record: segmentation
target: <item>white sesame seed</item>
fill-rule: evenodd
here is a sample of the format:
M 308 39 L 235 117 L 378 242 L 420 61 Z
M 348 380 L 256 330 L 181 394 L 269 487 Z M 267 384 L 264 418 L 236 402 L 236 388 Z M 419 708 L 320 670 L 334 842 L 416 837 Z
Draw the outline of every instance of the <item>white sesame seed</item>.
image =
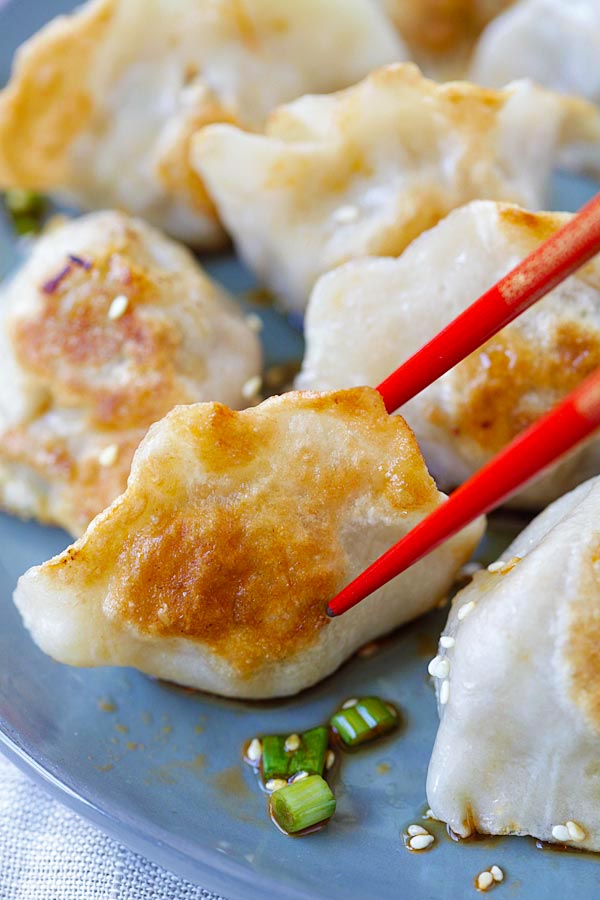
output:
M 571 841 L 579 842 L 584 840 L 586 836 L 584 829 L 577 823 L 572 821 L 567 821 L 566 826 L 568 830 Z
M 454 647 L 455 643 L 455 638 L 447 635 L 443 635 L 440 639 L 440 644 L 442 648 L 447 649 Z
M 119 448 L 117 444 L 113 443 L 113 444 L 108 445 L 101 450 L 98 456 L 98 463 L 104 467 L 111 467 L 116 461 L 118 456 Z
M 493 874 L 489 871 L 484 871 L 479 874 L 477 878 L 477 888 L 482 891 L 487 891 L 492 885 L 494 882 Z
M 121 317 L 126 311 L 130 302 L 126 295 L 119 295 L 114 298 L 110 305 L 108 312 L 108 318 L 111 320 L 115 320 Z
M 299 735 L 294 733 L 287 737 L 284 745 L 284 749 L 289 752 L 297 751 L 300 746 L 301 742 Z
M 258 333 L 263 330 L 263 323 L 262 319 L 258 315 L 254 313 L 249 313 L 245 318 L 246 324 L 251 331 Z
M 304 771 L 301 771 L 297 773 L 292 777 L 291 782 L 294 782 L 302 780 L 308 777 L 308 772 Z
M 169 607 L 163 603 L 158 607 L 157 611 L 157 615 L 160 620 L 165 624 L 171 624 L 170 620 Z
M 461 621 L 468 615 L 472 612 L 476 605 L 476 601 L 470 601 L 465 604 L 458 610 L 457 617 Z
M 430 833 L 423 827 L 417 824 L 410 824 L 407 829 L 408 836 L 425 835 Z
M 336 757 L 334 751 L 328 749 L 326 754 L 325 761 L 325 766 L 327 770 L 331 769 L 335 762 Z
M 267 790 L 273 792 L 287 786 L 287 782 L 283 779 L 279 778 L 272 778 L 267 781 L 265 785 Z
M 450 691 L 450 684 L 447 679 L 442 682 L 440 689 L 439 696 L 439 701 L 441 705 L 445 705 L 448 703 Z
M 332 216 L 333 221 L 339 224 L 349 224 L 357 221 L 359 217 L 359 208 L 354 205 L 344 205 L 335 210 Z
M 261 377 L 257 375 L 250 378 L 246 381 L 242 388 L 242 396 L 246 399 L 252 399 L 256 397 L 260 391 L 262 385 L 262 381 Z
M 419 834 L 410 838 L 408 845 L 410 849 L 418 851 L 423 850 L 432 845 L 435 839 L 433 835 L 429 834 Z
M 557 841 L 564 843 L 568 842 L 571 838 L 569 831 L 566 825 L 556 825 L 552 827 L 552 837 Z
M 342 709 L 346 709 L 350 708 L 354 706 L 359 702 L 356 698 L 352 698 L 345 701 L 342 705 Z
M 482 564 L 478 562 L 473 561 L 468 563 L 461 567 L 459 571 L 459 576 L 466 577 L 471 577 L 483 568 Z
M 488 572 L 493 573 L 499 572 L 506 566 L 506 562 L 501 559 L 497 561 L 490 564 L 487 568 Z
M 261 758 L 262 752 L 262 745 L 261 741 L 257 738 L 253 738 L 248 746 L 247 750 L 246 755 L 249 760 L 253 762 L 257 762 Z
M 422 817 L 425 819 L 433 819 L 435 818 L 433 814 L 432 808 L 428 808 L 425 812 L 424 816 Z
M 435 678 L 445 679 L 449 675 L 450 669 L 450 661 L 443 657 L 437 656 L 431 660 L 428 667 L 428 671 L 431 676 Z
M 502 882 L 504 878 L 504 872 L 498 865 L 494 865 L 490 867 L 490 872 L 495 882 Z

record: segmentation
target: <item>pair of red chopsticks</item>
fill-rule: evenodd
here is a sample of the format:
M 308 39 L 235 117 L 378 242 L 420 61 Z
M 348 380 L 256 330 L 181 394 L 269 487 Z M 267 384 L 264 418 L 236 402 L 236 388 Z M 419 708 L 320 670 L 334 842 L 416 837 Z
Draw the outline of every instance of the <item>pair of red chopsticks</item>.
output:
M 448 499 L 329 602 L 327 612 L 331 617 L 342 614 L 406 569 L 478 517 L 496 507 L 532 478 L 592 433 L 600 424 L 600 372 L 599 368 L 564 400 L 520 435 L 453 493 Z M 599 193 L 567 224 L 546 241 L 377 387 L 390 414 L 458 363 L 600 252 L 600 197 Z

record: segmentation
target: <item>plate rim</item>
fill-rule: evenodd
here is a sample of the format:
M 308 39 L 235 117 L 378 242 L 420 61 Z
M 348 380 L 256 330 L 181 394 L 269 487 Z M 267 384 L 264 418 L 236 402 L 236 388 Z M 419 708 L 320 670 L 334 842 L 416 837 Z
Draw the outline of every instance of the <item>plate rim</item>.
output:
M 156 836 L 151 835 L 132 820 L 127 822 L 102 809 L 81 791 L 73 787 L 34 757 L 11 736 L 6 721 L 0 716 L 0 753 L 53 799 L 77 814 L 134 853 L 193 884 L 229 900 L 264 900 L 276 890 L 279 900 L 328 900 L 328 893 L 317 893 L 298 889 L 255 871 L 248 870 L 236 860 L 196 842 L 197 857 L 187 853 L 175 845 L 170 835 L 158 827 Z

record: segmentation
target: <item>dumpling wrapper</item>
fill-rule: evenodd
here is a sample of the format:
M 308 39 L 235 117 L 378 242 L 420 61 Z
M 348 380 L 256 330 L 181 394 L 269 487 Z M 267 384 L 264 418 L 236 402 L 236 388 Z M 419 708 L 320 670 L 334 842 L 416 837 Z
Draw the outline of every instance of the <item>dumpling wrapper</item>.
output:
M 432 229 L 419 237 L 398 259 L 368 259 L 351 262 L 318 280 L 306 312 L 306 354 L 295 386 L 305 389 L 332 389 L 361 384 L 377 385 L 572 216 L 568 214 L 532 213 L 518 207 L 486 201 L 476 201 L 452 213 Z M 564 282 L 478 350 L 404 406 L 401 411 L 415 433 L 432 474 L 444 491 L 459 485 L 600 365 L 600 257 Z M 600 439 L 597 435 L 530 485 L 512 501 L 513 505 L 538 509 L 600 470 Z
M 62 526 L 78 537 L 90 521 L 125 489 L 132 456 L 147 428 L 177 404 L 216 399 L 231 405 L 247 406 L 242 387 L 262 370 L 259 340 L 229 296 L 205 275 L 190 253 L 144 223 L 117 212 L 101 212 L 62 224 L 40 238 L 20 270 L 0 290 L 0 506 L 12 512 Z
M 453 831 L 464 838 L 475 831 L 490 834 L 528 834 L 549 842 L 569 843 L 578 848 L 600 851 L 600 677 L 598 665 L 600 640 L 600 530 L 598 526 L 600 479 L 595 477 L 556 502 L 530 524 L 503 555 L 506 565 L 498 571 L 481 571 L 456 598 L 443 635 L 455 639 L 455 646 L 438 651 L 449 667 L 447 703 L 438 705 L 441 719 L 427 778 L 428 801 L 435 817 L 449 824 Z M 585 833 L 582 840 L 567 840 L 553 828 L 575 822 Z M 435 678 L 439 699 L 443 679 Z
M 581 100 L 557 95 L 521 81 L 498 93 L 466 82 L 439 84 L 423 78 L 414 64 L 401 64 L 376 71 L 355 87 L 331 96 L 306 96 L 274 112 L 263 135 L 246 133 L 230 125 L 208 126 L 193 140 L 192 160 L 203 177 L 243 259 L 290 309 L 304 309 L 317 276 L 351 259 L 366 256 L 396 256 L 423 231 L 432 226 L 454 208 L 474 199 L 507 200 L 532 208 L 543 206 L 549 177 L 562 147 L 591 145 L 600 165 L 600 111 Z
M 325 614 L 325 603 L 345 584 L 444 500 L 426 469 L 414 436 L 401 418 L 387 416 L 381 396 L 367 387 L 340 392 L 284 394 L 238 414 L 217 403 L 178 407 L 150 429 L 135 456 L 126 492 L 92 522 L 84 536 L 64 553 L 20 577 L 14 599 L 37 644 L 57 660 L 77 666 L 123 665 L 194 688 L 234 697 L 263 698 L 295 693 L 327 676 L 364 643 L 431 609 L 449 588 L 459 567 L 469 556 L 484 530 L 481 519 L 345 616 L 331 621 Z
M 346 87 L 378 66 L 407 56 L 388 18 L 371 0 L 95 0 L 71 15 L 57 18 L 20 48 L 10 83 L 0 96 L 0 188 L 17 186 L 58 193 L 89 209 L 117 207 L 139 215 L 182 240 L 204 248 L 223 244 L 225 236 L 201 179 L 191 170 L 187 156 L 191 134 L 207 123 L 226 121 L 253 128 L 260 127 L 271 108 L 309 91 L 325 92 Z
M 481 31 L 492 19 L 512 4 L 515 0 L 380 0 L 415 58 L 428 74 L 438 77 L 442 75 L 451 76 L 463 75 L 468 55 Z
M 480 38 L 471 68 L 471 78 L 478 83 L 498 87 L 518 77 L 528 77 L 553 90 L 580 95 L 600 104 L 600 3 L 596 0 L 522 0 L 492 23 Z

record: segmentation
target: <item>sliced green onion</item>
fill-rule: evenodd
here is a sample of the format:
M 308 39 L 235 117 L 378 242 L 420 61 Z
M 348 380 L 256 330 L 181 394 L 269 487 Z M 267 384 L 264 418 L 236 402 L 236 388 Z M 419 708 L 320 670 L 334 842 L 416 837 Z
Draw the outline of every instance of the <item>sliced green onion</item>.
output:
M 334 814 L 336 806 L 335 798 L 327 784 L 321 776 L 313 775 L 295 782 L 274 792 L 270 797 L 271 810 L 273 817 L 282 830 L 290 834 L 296 833 L 318 824 L 330 818 Z
M 10 212 L 17 216 L 40 213 L 45 205 L 45 198 L 40 194 L 30 190 L 17 188 L 7 189 L 4 195 L 5 203 Z
M 290 776 L 299 772 L 306 772 L 310 775 L 316 774 L 321 775 L 324 769 L 328 740 L 328 728 L 321 726 L 308 730 L 302 734 L 300 747 L 291 757 L 289 770 Z
M 347 708 L 342 708 L 333 715 L 330 722 L 345 745 L 352 747 L 372 740 L 393 730 L 398 725 L 398 716 L 394 709 L 377 697 L 369 697 L 360 699 L 353 705 Z
M 40 224 L 38 220 L 28 215 L 21 216 L 15 216 L 12 222 L 13 228 L 17 235 L 22 236 L 29 234 L 37 234 L 40 229 Z
M 262 770 L 263 774 L 263 778 L 265 782 L 275 778 L 282 778 L 287 779 L 289 773 L 290 759 L 290 755 L 285 749 L 286 736 L 270 735 L 263 738 Z
M 275 778 L 287 778 L 300 772 L 306 772 L 310 774 L 323 774 L 328 741 L 328 731 L 326 727 L 320 726 L 309 730 L 296 737 L 296 744 L 299 738 L 299 746 L 295 750 L 285 749 L 290 736 L 272 735 L 263 737 L 262 767 L 263 777 L 265 782 Z
M 4 205 L 12 218 L 14 230 L 20 235 L 39 232 L 41 225 L 41 219 L 46 207 L 46 201 L 43 195 L 33 191 L 19 188 L 11 188 L 4 193 Z

